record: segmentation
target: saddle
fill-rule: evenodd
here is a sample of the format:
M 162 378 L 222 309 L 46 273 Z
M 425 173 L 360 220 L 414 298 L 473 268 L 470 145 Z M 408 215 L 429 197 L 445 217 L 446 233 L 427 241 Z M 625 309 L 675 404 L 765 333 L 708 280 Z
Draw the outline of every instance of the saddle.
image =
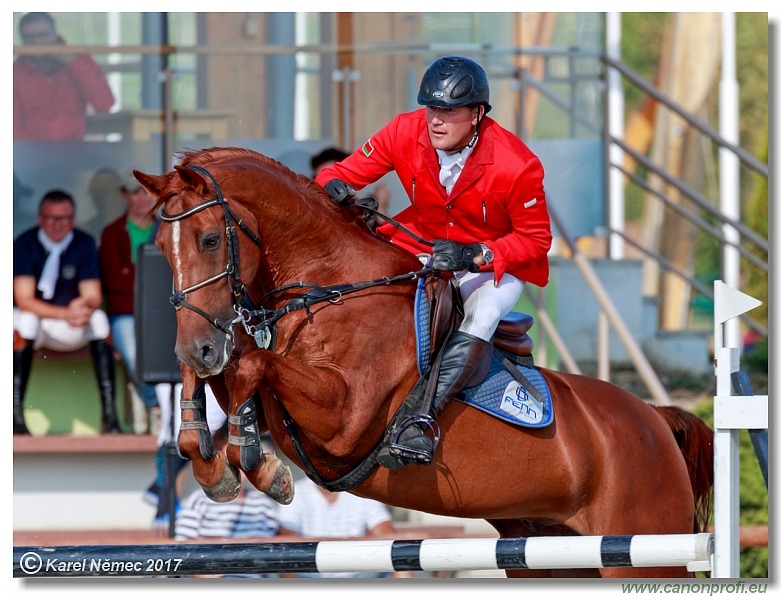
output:
M 455 284 L 450 277 L 428 279 L 425 285 L 425 289 L 431 308 L 431 351 L 432 355 L 438 350 L 447 338 L 450 332 L 458 328 L 464 316 L 460 295 Z M 499 323 L 493 338 L 494 347 L 516 356 L 531 358 L 534 345 L 533 339 L 527 334 L 534 323 L 534 318 L 529 314 L 513 311 L 504 317 Z

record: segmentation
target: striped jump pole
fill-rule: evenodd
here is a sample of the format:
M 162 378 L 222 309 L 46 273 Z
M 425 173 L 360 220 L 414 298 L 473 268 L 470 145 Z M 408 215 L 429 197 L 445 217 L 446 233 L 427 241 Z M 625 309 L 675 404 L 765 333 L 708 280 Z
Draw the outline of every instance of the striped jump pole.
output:
M 511 569 L 550 569 L 626 567 L 683 566 L 691 570 L 709 570 L 713 546 L 712 534 L 588 536 L 487 539 L 468 538 L 461 539 L 329 541 L 284 543 L 280 542 L 222 544 L 204 544 L 100 546 L 14 547 L 13 576 L 21 578 L 62 577 L 117 577 L 180 576 L 211 574 L 317 573 L 342 572 L 447 571 Z

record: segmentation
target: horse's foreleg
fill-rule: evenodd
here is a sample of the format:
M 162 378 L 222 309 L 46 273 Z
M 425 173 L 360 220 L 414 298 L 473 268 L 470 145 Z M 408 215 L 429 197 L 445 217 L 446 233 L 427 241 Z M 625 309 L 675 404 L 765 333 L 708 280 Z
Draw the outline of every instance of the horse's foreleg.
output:
M 345 418 L 349 390 L 342 372 L 337 369 L 303 362 L 294 357 L 282 355 L 263 350 L 257 350 L 246 353 L 239 358 L 236 376 L 240 389 L 245 390 L 239 398 L 246 398 L 250 392 L 258 388 L 269 391 L 282 404 L 298 427 L 307 433 L 308 439 L 333 455 L 342 456 L 352 451 L 359 436 L 367 426 L 357 415 L 350 414 Z
M 224 452 L 215 450 L 213 441 L 206 419 L 206 397 L 203 385 L 192 370 L 182 366 L 182 376 L 181 423 L 178 440 L 179 453 L 183 456 L 189 458 L 192 462 L 193 475 L 208 497 L 219 502 L 226 502 L 236 498 L 240 489 L 240 481 L 237 469 L 228 463 Z
M 263 453 L 259 434 L 268 429 L 263 411 L 255 402 L 255 389 L 258 378 L 251 373 L 237 374 L 233 386 L 229 415 L 229 438 L 226 452 L 229 463 L 241 469 L 255 488 L 282 504 L 288 504 L 293 500 L 294 490 L 292 471 L 273 452 Z

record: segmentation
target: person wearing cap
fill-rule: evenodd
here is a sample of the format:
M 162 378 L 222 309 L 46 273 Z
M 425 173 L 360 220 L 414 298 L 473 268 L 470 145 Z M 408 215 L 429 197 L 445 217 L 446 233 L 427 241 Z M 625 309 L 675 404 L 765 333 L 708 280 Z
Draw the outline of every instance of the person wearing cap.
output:
M 156 223 L 154 215 L 150 212 L 154 205 L 155 199 L 129 174 L 120 181 L 120 192 L 127 205 L 127 210 L 119 217 L 104 228 L 100 237 L 99 252 L 102 288 L 114 343 L 119 353 L 127 376 L 134 386 L 148 413 L 159 407 L 155 386 L 146 384 L 138 380 L 136 374 L 136 351 L 134 301 L 135 264 L 139 246 L 153 241 Z
M 484 378 L 490 362 L 491 339 L 500 320 L 514 308 L 527 281 L 543 288 L 549 281 L 548 253 L 552 240 L 540 159 L 515 135 L 486 115 L 490 110 L 488 78 L 483 68 L 473 60 L 458 56 L 437 58 L 422 75 L 417 101 L 423 108 L 399 115 L 347 158 L 321 171 L 316 178 L 337 204 L 349 204 L 357 191 L 391 171 L 395 171 L 411 202 L 395 219 L 414 234 L 435 243 L 431 248 L 389 223 L 378 227 L 377 234 L 421 257 L 429 256 L 432 269 L 454 272 L 464 306 L 464 317 L 459 329 L 451 334 L 442 351 L 437 389 L 432 401 L 410 425 L 403 427 L 391 444 L 396 448 L 393 457 L 384 448 L 378 460 L 390 469 L 410 464 L 431 464 L 434 445 L 426 432 L 431 420 L 457 393 Z

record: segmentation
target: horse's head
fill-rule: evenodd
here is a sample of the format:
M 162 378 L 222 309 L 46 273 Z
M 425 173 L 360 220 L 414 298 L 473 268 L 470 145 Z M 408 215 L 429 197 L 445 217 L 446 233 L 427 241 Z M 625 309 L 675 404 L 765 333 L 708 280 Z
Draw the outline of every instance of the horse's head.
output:
M 173 272 L 173 294 L 170 300 L 176 309 L 178 327 L 175 352 L 180 361 L 192 368 L 202 378 L 219 374 L 228 363 L 236 341 L 234 325 L 238 322 L 245 292 L 245 282 L 254 282 L 261 254 L 255 217 L 247 208 L 232 200 L 228 186 L 223 190 L 208 170 L 193 164 L 174 167 L 174 171 L 157 176 L 134 171 L 135 177 L 148 192 L 157 198 L 161 210 L 161 223 L 155 242 L 167 259 Z

